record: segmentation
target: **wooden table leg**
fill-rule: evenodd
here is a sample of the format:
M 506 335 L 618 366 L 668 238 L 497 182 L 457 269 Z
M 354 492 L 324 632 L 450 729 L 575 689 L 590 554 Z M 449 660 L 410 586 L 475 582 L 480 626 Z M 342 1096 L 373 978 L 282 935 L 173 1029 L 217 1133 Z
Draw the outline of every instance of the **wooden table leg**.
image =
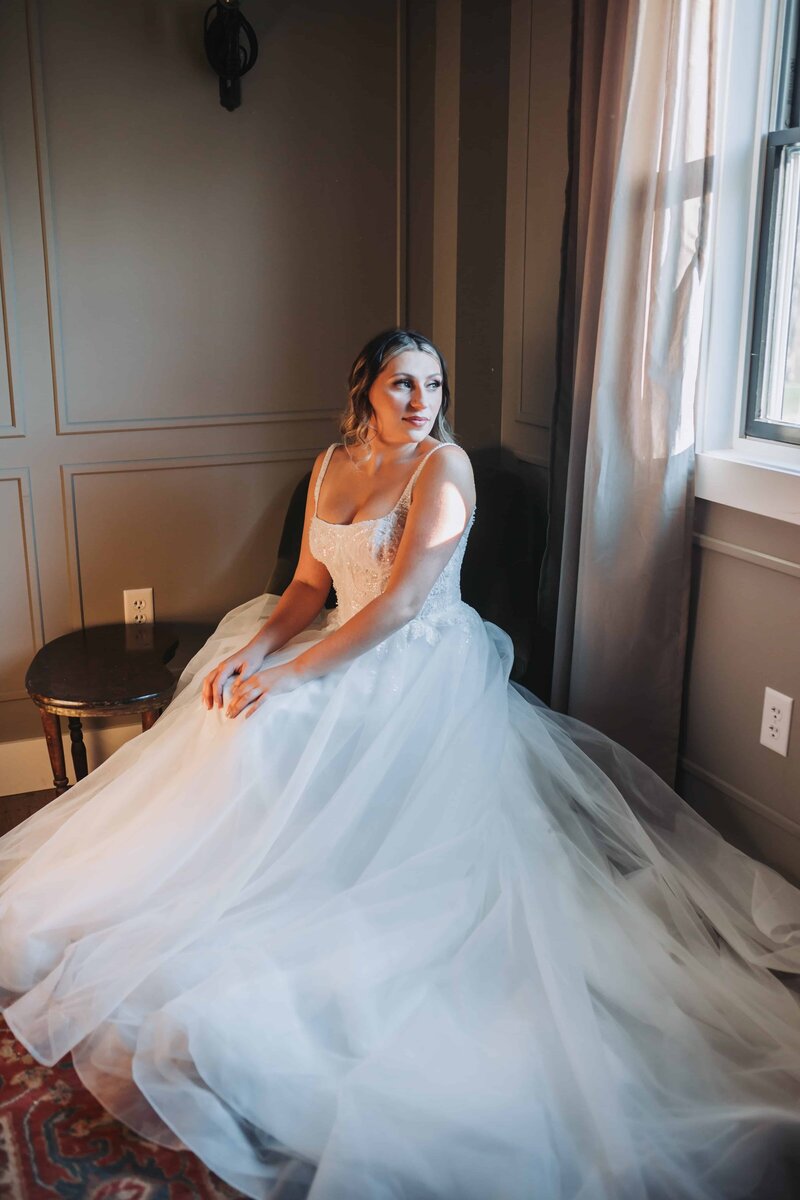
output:
M 69 783 L 67 778 L 60 720 L 57 714 L 50 713 L 40 708 L 40 715 L 46 740 L 51 766 L 56 795 L 61 795 L 68 789 Z
M 83 741 L 81 719 L 76 716 L 69 716 L 68 721 L 71 743 L 71 752 L 75 773 L 76 781 L 85 778 L 88 773 L 87 755 L 85 745 Z
M 160 713 L 160 710 L 149 710 L 141 713 L 141 723 L 143 732 L 151 729 Z

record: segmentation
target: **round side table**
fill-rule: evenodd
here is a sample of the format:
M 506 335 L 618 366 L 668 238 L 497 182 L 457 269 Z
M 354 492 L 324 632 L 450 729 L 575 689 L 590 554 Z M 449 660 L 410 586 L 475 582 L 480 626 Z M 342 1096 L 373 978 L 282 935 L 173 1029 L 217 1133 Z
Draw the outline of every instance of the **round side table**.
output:
M 68 789 L 60 716 L 68 718 L 72 760 L 77 781 L 89 774 L 81 718 L 141 714 L 142 731 L 149 730 L 171 698 L 183 667 L 213 631 L 214 626 L 183 621 L 148 625 L 110 624 L 73 631 L 45 644 L 31 661 L 24 684 L 33 702 L 39 707 L 57 796 Z

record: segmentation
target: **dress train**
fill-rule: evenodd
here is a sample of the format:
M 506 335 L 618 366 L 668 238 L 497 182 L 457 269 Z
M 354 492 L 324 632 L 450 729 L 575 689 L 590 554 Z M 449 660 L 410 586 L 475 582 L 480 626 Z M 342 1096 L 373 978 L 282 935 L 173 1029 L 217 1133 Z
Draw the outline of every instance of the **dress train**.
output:
M 0 841 L 0 1004 L 11 1029 L 41 1062 L 53 1063 L 70 1050 L 83 1082 L 111 1112 L 156 1143 L 187 1146 L 244 1195 L 266 1200 L 277 1179 L 290 1179 L 313 1200 L 753 1200 L 790 1200 L 800 1134 L 800 998 L 772 972 L 800 973 L 800 890 L 729 844 L 641 762 L 599 733 L 549 709 L 508 677 L 514 652 L 506 634 L 459 600 L 458 572 L 470 526 L 417 619 L 349 664 L 266 703 L 247 721 L 204 710 L 199 693 L 206 670 L 248 640 L 278 597 L 257 597 L 229 613 L 182 675 L 176 697 L 156 725 Z M 337 527 L 315 518 L 311 550 L 330 566 L 340 603 L 272 657 L 284 662 L 329 633 L 386 584 L 414 481 L 396 508 L 377 521 Z

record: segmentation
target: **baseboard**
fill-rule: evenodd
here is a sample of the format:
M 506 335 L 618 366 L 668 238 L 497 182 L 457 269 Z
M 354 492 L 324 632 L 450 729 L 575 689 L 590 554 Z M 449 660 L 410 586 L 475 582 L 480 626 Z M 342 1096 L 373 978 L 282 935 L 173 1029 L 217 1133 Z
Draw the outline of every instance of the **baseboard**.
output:
M 800 822 L 769 807 L 753 796 L 687 758 L 681 756 L 680 765 L 686 772 L 714 788 L 717 792 L 734 801 L 796 838 L 800 839 Z
M 53 787 L 53 777 L 44 736 L 0 743 L 0 796 L 47 789 Z M 117 749 L 141 731 L 140 722 L 117 722 L 112 725 L 84 729 L 84 738 L 90 771 L 104 761 Z M 74 774 L 69 754 L 69 737 L 65 736 L 65 751 L 69 781 L 74 783 Z
M 733 845 L 749 856 L 766 864 L 776 870 L 795 886 L 800 886 L 800 824 L 785 814 L 775 811 L 746 792 L 695 763 L 684 759 L 681 793 L 692 806 Z

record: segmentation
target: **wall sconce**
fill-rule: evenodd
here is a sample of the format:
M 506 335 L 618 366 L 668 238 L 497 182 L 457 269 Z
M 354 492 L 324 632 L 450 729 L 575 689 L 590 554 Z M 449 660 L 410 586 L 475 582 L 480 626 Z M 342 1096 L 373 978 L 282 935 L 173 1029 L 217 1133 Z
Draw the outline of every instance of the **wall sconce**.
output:
M 238 0 L 216 0 L 206 11 L 204 22 L 204 42 L 207 59 L 219 78 L 220 103 L 227 110 L 232 112 L 241 105 L 241 77 L 254 67 L 258 53 L 258 45 L 256 35 L 251 25 L 241 13 Z

